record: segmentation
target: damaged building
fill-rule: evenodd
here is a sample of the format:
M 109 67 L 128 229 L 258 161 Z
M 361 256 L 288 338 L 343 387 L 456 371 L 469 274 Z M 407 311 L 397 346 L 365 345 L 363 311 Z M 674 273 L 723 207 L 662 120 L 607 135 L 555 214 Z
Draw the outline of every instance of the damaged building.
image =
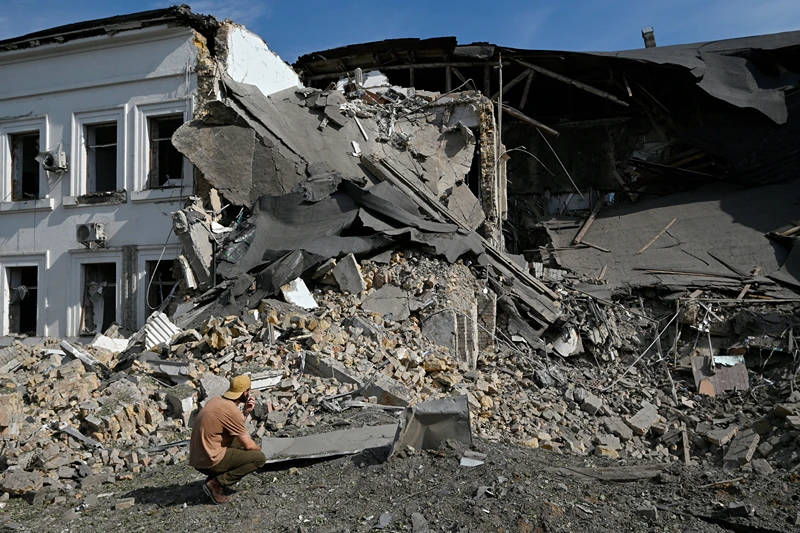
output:
M 291 69 L 243 27 L 194 14 L 181 7 L 74 25 L 0 43 L 0 73 L 55 65 L 76 72 L 84 63 L 123 62 L 131 71 L 125 80 L 98 69 L 60 89 L 28 75 L 26 92 L 0 98 L 0 156 L 3 170 L 0 239 L 3 334 L 98 335 L 83 348 L 71 340 L 16 343 L 0 351 L 0 436 L 8 443 L 3 483 L 19 495 L 18 478 L 81 478 L 73 450 L 81 450 L 92 475 L 181 463 L 195 413 L 236 374 L 249 373 L 258 405 L 248 423 L 272 462 L 340 455 L 397 443 L 406 421 L 453 422 L 463 445 L 473 439 L 609 460 L 641 460 L 707 467 L 790 474 L 800 469 L 800 364 L 794 327 L 800 326 L 797 195 L 800 32 L 658 48 L 651 31 L 640 50 L 600 53 L 520 50 L 480 42 L 461 46 L 455 38 L 405 39 L 354 45 L 302 56 Z M 347 410 L 359 411 L 358 427 L 342 429 Z M 426 447 L 406 434 L 404 454 Z
M 172 233 L 171 216 L 195 190 L 194 168 L 170 143 L 171 136 L 185 122 L 197 116 L 208 101 L 218 98 L 216 79 L 223 75 L 258 87 L 265 94 L 299 85 L 296 73 L 270 50 L 261 38 L 238 25 L 195 14 L 183 6 L 67 25 L 0 42 L 0 71 L 4 80 L 15 80 L 0 97 L 0 335 L 71 336 L 103 331 L 114 322 L 134 331 L 166 301 L 177 280 L 172 264 L 181 252 L 179 241 Z

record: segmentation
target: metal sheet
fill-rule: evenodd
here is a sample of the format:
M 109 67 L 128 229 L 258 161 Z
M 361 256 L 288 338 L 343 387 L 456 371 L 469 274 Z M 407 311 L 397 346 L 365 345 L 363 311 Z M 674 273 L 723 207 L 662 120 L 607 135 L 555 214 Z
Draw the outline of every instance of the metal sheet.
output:
M 696 387 L 699 387 L 701 380 L 708 378 L 714 386 L 715 392 L 732 391 L 744 391 L 749 390 L 749 377 L 745 365 L 740 362 L 732 366 L 719 366 L 713 365 L 711 357 L 690 357 Z
M 421 403 L 407 409 L 403 415 L 393 447 L 392 454 L 397 450 L 407 446 L 411 446 L 416 449 L 435 449 L 446 440 L 455 440 L 468 445 L 472 444 L 469 407 L 466 395 L 430 401 Z

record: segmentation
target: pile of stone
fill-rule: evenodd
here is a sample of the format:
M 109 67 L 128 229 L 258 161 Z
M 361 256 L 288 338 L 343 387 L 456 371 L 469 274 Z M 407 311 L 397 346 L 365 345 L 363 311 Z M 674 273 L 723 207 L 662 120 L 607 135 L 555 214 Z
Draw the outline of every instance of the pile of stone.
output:
M 430 327 L 429 320 L 448 311 L 459 317 L 468 313 L 475 294 L 489 292 L 478 265 L 443 262 L 413 249 L 359 261 L 351 257 L 322 267 L 307 294 L 314 302 L 308 309 L 276 299 L 262 299 L 254 309 L 244 305 L 239 315 L 216 315 L 213 303 L 187 319 L 187 326 L 152 346 L 146 329 L 113 352 L 103 335 L 83 348 L 53 341 L 34 346 L 18 342 L 0 352 L 0 435 L 2 447 L 0 490 L 13 495 L 85 488 L 127 477 L 143 470 L 184 461 L 193 418 L 209 398 L 223 393 L 233 374 L 250 373 L 258 406 L 248 424 L 256 436 L 305 433 L 346 409 L 377 409 L 455 395 L 467 395 L 476 435 L 489 441 L 510 442 L 560 453 L 669 461 L 707 462 L 769 475 L 773 468 L 793 469 L 800 461 L 800 393 L 787 394 L 777 385 L 757 401 L 739 392 L 714 398 L 698 395 L 689 375 L 667 374 L 656 358 L 628 364 L 656 333 L 655 322 L 643 313 L 619 304 L 581 308 L 579 296 L 562 287 L 564 300 L 570 303 L 570 319 L 558 324 L 551 341 L 533 345 L 522 335 L 509 333 L 503 317 L 482 317 L 477 353 L 441 341 L 442 326 Z M 572 330 L 579 331 L 577 346 L 559 345 Z M 690 339 L 677 343 L 681 353 L 690 351 Z M 465 336 L 453 322 L 453 337 Z M 614 358 L 602 357 L 614 348 Z

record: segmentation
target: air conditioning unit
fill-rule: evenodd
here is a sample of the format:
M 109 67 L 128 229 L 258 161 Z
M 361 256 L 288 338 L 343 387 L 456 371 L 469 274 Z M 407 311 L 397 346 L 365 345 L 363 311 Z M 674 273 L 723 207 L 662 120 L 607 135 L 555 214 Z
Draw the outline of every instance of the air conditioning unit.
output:
M 65 152 L 59 148 L 55 150 L 38 153 L 35 158 L 42 166 L 44 170 L 54 172 L 64 172 L 68 170 L 67 156 Z
M 84 244 L 95 243 L 104 243 L 106 240 L 106 236 L 103 223 L 88 223 L 77 225 L 77 241 Z

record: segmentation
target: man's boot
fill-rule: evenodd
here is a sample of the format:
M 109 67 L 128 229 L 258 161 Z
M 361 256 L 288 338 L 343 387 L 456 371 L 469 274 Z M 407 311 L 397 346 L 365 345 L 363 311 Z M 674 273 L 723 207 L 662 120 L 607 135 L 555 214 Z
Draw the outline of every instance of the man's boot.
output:
M 213 478 L 203 484 L 203 490 L 212 500 L 217 505 L 228 503 L 232 497 L 225 495 L 223 486 L 218 482 L 216 478 Z

